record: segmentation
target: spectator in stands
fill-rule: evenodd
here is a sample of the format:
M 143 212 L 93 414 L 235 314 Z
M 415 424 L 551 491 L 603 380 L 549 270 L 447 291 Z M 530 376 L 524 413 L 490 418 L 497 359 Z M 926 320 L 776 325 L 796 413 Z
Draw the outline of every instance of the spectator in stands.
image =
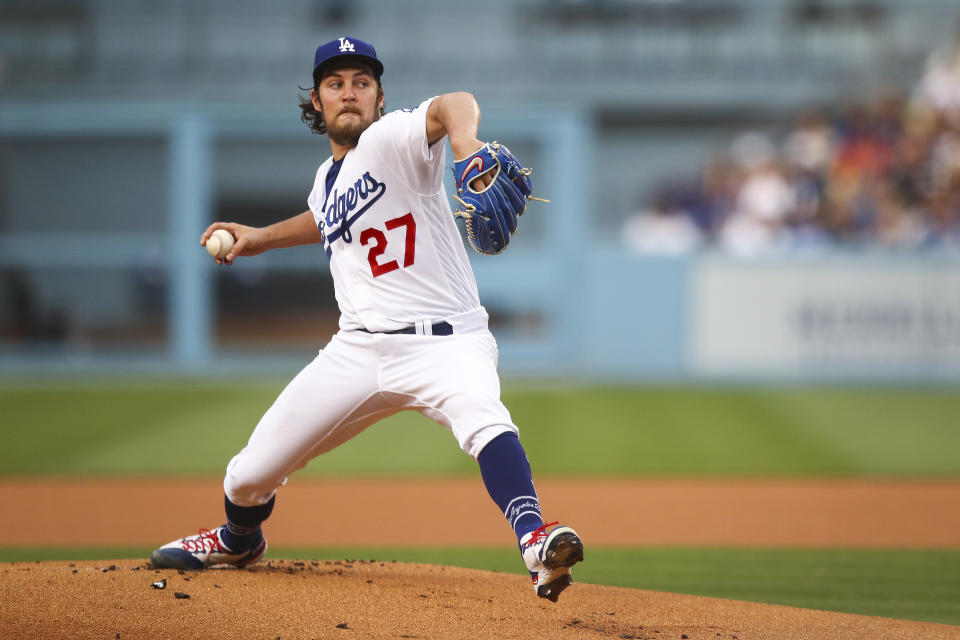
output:
M 923 75 L 918 85 L 915 97 L 927 104 L 939 115 L 947 119 L 955 127 L 960 126 L 960 29 L 953 43 L 947 46 L 934 50 L 928 58 Z
M 706 163 L 697 180 L 690 184 L 683 194 L 683 208 L 688 211 L 706 239 L 714 237 L 734 210 L 741 177 L 740 172 L 732 161 L 724 156 L 715 156 Z
M 747 255 L 830 246 L 875 247 L 902 250 L 929 248 L 960 250 L 960 32 L 956 43 L 947 50 L 934 52 L 910 102 L 898 93 L 888 93 L 847 107 L 835 119 L 816 109 L 800 116 L 778 150 L 771 138 L 756 132 L 743 132 L 730 147 L 729 157 L 710 159 L 699 179 L 675 194 L 668 212 L 660 201 L 651 208 L 658 211 L 658 224 L 668 219 L 673 230 L 684 226 L 679 217 L 689 217 L 702 234 L 693 247 L 714 244 L 736 254 Z M 639 225 L 633 220 L 624 229 L 627 236 L 647 234 L 652 218 Z
M 642 254 L 676 255 L 688 253 L 698 248 L 702 242 L 704 236 L 688 212 L 680 208 L 677 196 L 664 188 L 655 199 L 651 207 L 642 209 L 627 219 L 622 231 L 623 242 L 633 251 Z
M 934 192 L 949 189 L 955 176 L 960 172 L 960 123 L 955 127 L 951 126 L 948 120 L 940 119 L 940 126 L 932 143 L 930 151 L 931 175 Z
M 893 185 L 885 181 L 877 181 L 874 186 L 875 191 L 872 200 L 873 211 L 871 227 L 866 230 L 867 242 L 879 248 L 890 249 L 913 249 L 919 247 L 924 241 L 926 235 L 925 210 L 908 208 Z
M 801 248 L 821 247 L 828 243 L 824 220 L 826 181 L 836 151 L 837 135 L 823 110 L 815 109 L 802 113 L 797 120 L 792 131 L 785 138 L 782 149 L 784 165 L 788 180 L 792 186 L 796 200 L 792 216 L 789 221 L 794 246 Z
M 896 191 L 904 206 L 917 210 L 923 209 L 931 195 L 933 189 L 929 149 L 930 145 L 929 133 L 917 128 L 908 128 L 902 137 L 897 141 L 891 163 L 884 177 Z
M 836 146 L 836 135 L 825 114 L 819 110 L 810 110 L 800 115 L 792 132 L 786 137 L 783 147 L 784 160 L 793 168 L 812 178 L 820 177 L 829 169 Z
M 923 242 L 923 246 L 930 248 L 945 249 L 960 251 L 960 176 L 957 176 L 949 187 L 938 192 L 930 204 L 930 215 L 929 222 Z
M 735 254 L 752 255 L 765 253 L 784 240 L 782 233 L 797 204 L 794 190 L 786 178 L 778 160 L 776 149 L 771 139 L 767 136 L 758 132 L 749 132 L 737 137 L 732 146 L 732 155 L 743 173 L 743 179 L 737 192 L 734 212 L 725 223 L 720 234 L 721 246 Z

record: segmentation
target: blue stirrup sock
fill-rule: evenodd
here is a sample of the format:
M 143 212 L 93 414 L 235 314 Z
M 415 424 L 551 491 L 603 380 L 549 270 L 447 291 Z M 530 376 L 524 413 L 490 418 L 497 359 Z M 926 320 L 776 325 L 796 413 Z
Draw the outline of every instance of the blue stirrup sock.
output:
M 245 507 L 233 504 L 225 495 L 226 526 L 221 534 L 223 541 L 232 552 L 241 552 L 249 549 L 259 543 L 262 536 L 261 525 L 271 514 L 275 504 L 275 494 L 266 504 L 249 507 Z
M 477 458 L 486 489 L 493 500 L 503 512 L 509 524 L 514 530 L 519 541 L 524 535 L 535 530 L 543 525 L 539 503 L 532 479 L 531 467 L 517 435 L 511 432 L 498 436 L 485 446 Z

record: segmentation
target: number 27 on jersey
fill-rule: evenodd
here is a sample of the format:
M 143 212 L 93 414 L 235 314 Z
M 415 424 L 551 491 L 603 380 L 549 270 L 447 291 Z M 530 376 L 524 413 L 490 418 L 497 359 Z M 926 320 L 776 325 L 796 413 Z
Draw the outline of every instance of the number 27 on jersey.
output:
M 381 263 L 380 259 L 386 251 L 389 240 L 400 241 L 399 234 L 393 232 L 389 236 L 379 228 L 373 227 L 364 230 L 360 235 L 360 241 L 363 246 L 371 245 L 367 257 L 373 276 L 377 277 L 401 268 L 398 260 L 391 260 Z M 403 216 L 386 221 L 385 226 L 387 233 L 403 229 L 404 252 L 402 266 L 406 268 L 414 265 L 415 255 L 416 224 L 411 211 Z

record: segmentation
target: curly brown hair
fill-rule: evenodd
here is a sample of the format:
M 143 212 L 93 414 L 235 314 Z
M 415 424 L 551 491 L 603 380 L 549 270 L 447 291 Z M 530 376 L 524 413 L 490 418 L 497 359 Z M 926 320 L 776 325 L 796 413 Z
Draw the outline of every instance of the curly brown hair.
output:
M 301 119 L 310 129 L 315 134 L 322 135 L 326 133 L 327 129 L 321 113 L 316 110 L 308 93 L 305 97 L 302 93 L 299 97 L 299 107 L 301 110 Z M 384 95 L 382 85 L 378 76 L 376 80 L 378 88 L 377 95 L 377 100 L 381 101 Z M 385 115 L 385 103 L 381 103 L 380 116 Z M 315 92 L 319 86 L 319 78 L 313 88 Z M 299 87 L 301 91 L 309 91 L 309 89 L 303 87 Z

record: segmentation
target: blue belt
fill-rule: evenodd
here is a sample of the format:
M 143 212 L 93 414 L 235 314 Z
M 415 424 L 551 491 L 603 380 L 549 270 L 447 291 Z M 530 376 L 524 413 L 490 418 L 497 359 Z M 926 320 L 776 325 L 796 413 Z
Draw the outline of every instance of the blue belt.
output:
M 432 324 L 432 335 L 448 336 L 453 334 L 453 328 L 451 324 L 445 321 Z M 388 331 L 374 332 L 362 327 L 358 330 L 368 333 L 395 334 L 417 334 L 416 326 L 412 325 L 404 328 Z

